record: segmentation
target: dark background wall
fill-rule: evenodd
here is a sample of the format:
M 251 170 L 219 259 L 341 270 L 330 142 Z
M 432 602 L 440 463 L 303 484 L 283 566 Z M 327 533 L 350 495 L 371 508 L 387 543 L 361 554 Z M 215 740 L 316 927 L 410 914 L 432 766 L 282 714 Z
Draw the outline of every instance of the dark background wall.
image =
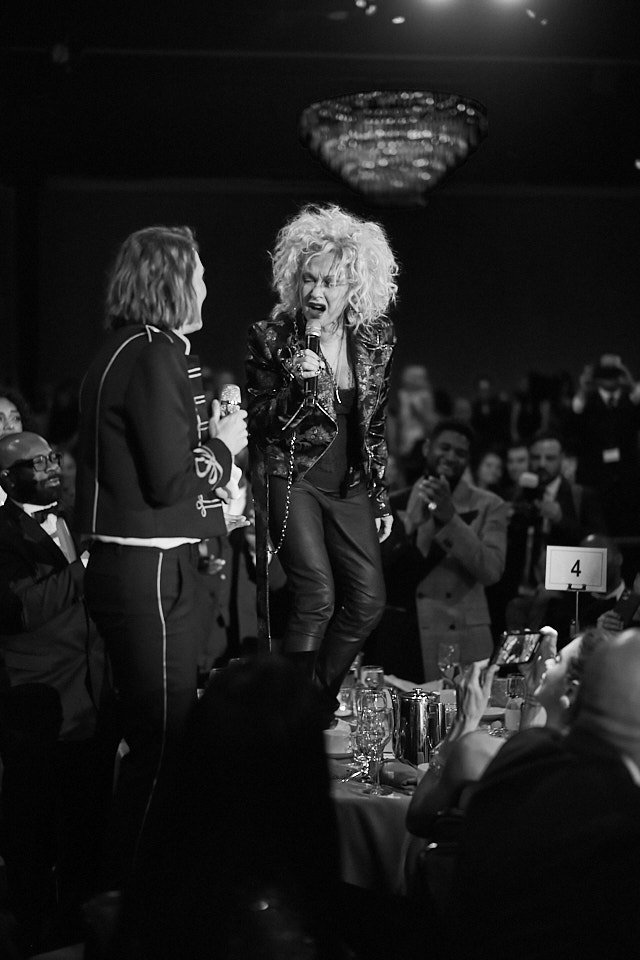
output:
M 356 196 L 321 182 L 304 184 L 257 181 L 160 181 L 109 183 L 56 180 L 45 183 L 40 197 L 37 245 L 28 271 L 37 274 L 39 323 L 32 333 L 33 380 L 53 381 L 82 373 L 101 338 L 102 300 L 106 274 L 118 244 L 132 230 L 154 223 L 187 223 L 197 230 L 209 294 L 204 306 L 205 329 L 194 341 L 194 349 L 213 367 L 231 368 L 241 378 L 246 327 L 270 311 L 269 251 L 278 227 L 306 201 L 338 202 L 385 225 L 402 265 L 399 304 L 394 312 L 399 336 L 396 370 L 405 362 L 426 362 L 434 382 L 454 395 L 469 393 L 476 375 L 488 374 L 501 389 L 511 390 L 526 371 L 579 373 L 583 363 L 605 351 L 620 353 L 636 375 L 640 375 L 640 345 L 635 326 L 640 293 L 639 252 L 640 193 L 599 190 L 511 188 L 475 190 L 444 189 L 432 196 L 424 210 L 382 210 L 368 207 Z
M 425 360 L 435 383 L 454 394 L 468 392 L 476 375 L 486 373 L 508 391 L 527 370 L 579 372 L 583 362 L 604 350 L 619 352 L 640 377 L 635 321 L 639 294 L 640 127 L 638 120 L 638 0 L 533 0 L 521 3 L 469 0 L 435 4 L 416 0 L 381 0 L 366 10 L 349 0 L 180 0 L 113 0 L 101 2 L 23 0 L 0 8 L 0 376 L 16 380 L 30 393 L 39 384 L 82 373 L 99 339 L 105 274 L 117 245 L 132 230 L 153 222 L 190 223 L 198 232 L 210 290 L 205 306 L 206 328 L 194 346 L 210 364 L 241 369 L 246 325 L 270 310 L 268 250 L 281 223 L 305 201 L 334 200 L 385 223 L 404 268 L 400 280 L 398 367 L 408 360 Z M 452 91 L 486 106 L 490 133 L 474 154 L 430 195 L 425 209 L 370 208 L 324 171 L 297 137 L 300 112 L 316 101 L 358 91 L 399 90 Z

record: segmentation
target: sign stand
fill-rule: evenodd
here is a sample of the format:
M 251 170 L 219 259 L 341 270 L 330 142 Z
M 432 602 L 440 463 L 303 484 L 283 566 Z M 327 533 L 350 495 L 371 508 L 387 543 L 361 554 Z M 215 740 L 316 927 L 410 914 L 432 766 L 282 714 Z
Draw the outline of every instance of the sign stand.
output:
M 575 632 L 574 636 L 580 632 L 579 611 L 579 595 L 586 590 L 586 586 L 584 585 L 577 587 L 569 583 L 566 588 L 567 590 L 575 593 L 575 616 L 574 620 L 575 626 Z
M 579 616 L 579 595 L 588 591 L 592 593 L 606 592 L 606 566 L 607 552 L 606 548 L 592 548 L 556 546 L 548 545 L 546 556 L 545 589 L 555 591 L 569 591 L 575 593 L 575 617 L 576 633 L 580 631 Z

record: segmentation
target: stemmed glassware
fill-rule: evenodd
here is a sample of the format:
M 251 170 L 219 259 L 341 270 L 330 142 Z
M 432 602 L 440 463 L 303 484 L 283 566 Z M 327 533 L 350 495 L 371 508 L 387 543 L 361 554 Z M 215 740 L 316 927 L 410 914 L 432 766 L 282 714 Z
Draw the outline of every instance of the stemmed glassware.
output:
M 456 641 L 443 641 L 438 644 L 438 666 L 443 677 L 443 689 L 454 688 L 454 678 L 460 663 L 460 656 L 459 643 Z
M 391 789 L 380 784 L 380 768 L 382 763 L 384 748 L 393 735 L 394 721 L 391 699 L 388 690 L 384 688 L 364 688 L 358 693 L 357 712 L 357 723 L 355 734 L 356 752 L 366 757 L 372 777 L 372 785 L 363 791 L 368 796 L 379 796 L 391 793 Z

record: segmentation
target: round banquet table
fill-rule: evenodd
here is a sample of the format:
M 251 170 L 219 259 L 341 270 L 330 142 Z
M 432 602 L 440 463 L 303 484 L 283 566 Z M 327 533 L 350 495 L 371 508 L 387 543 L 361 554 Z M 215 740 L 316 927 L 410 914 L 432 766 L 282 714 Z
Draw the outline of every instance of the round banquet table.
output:
M 366 785 L 356 781 L 342 782 L 338 779 L 331 779 L 331 793 L 337 816 L 342 866 L 342 878 L 345 882 L 381 893 L 402 895 L 406 892 L 405 877 L 405 865 L 411 861 L 425 841 L 408 833 L 405 824 L 410 795 L 395 791 L 386 796 L 369 796 L 363 793 Z M 333 776 L 340 774 L 336 762 L 332 760 Z

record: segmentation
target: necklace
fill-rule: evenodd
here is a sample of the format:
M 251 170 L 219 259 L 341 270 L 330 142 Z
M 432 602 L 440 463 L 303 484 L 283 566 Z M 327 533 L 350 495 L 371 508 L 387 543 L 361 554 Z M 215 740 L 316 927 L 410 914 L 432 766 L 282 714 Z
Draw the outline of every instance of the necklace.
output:
M 332 378 L 337 401 L 341 403 L 340 388 L 347 389 L 353 386 L 354 378 L 348 356 L 345 328 L 343 326 L 340 336 L 326 341 L 321 348 L 322 353 Z

